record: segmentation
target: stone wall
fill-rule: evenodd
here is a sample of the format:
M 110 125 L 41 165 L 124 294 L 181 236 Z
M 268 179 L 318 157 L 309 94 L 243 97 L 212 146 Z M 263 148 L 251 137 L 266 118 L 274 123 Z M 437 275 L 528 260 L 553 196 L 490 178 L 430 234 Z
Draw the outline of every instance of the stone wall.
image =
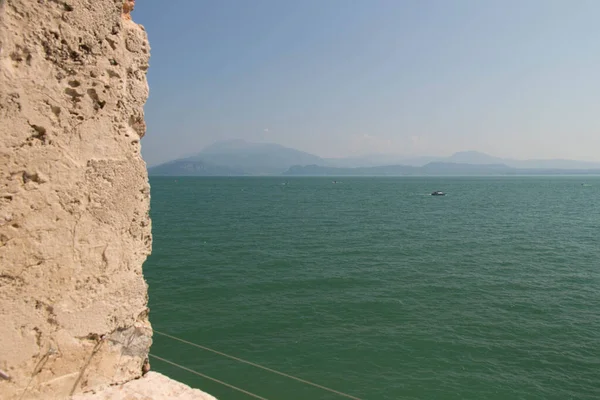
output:
M 152 336 L 147 307 L 147 287 L 142 274 L 142 264 L 150 251 L 149 188 L 145 165 L 140 155 L 140 139 L 145 133 L 143 107 L 148 95 L 146 78 L 149 56 L 149 47 L 144 29 L 123 14 L 123 0 L 0 0 L 0 371 L 0 391 L 2 399 L 63 398 L 109 384 L 129 381 L 142 375 Z M 126 1 L 126 12 L 134 4 Z

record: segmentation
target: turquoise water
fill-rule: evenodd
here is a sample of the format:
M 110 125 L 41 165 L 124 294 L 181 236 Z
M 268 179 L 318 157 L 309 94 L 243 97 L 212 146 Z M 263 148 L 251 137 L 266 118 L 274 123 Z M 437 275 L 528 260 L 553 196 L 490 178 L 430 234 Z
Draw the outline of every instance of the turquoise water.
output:
M 150 290 L 151 321 L 154 328 L 365 399 L 600 399 L 600 177 L 428 178 L 345 178 L 336 184 L 326 178 L 292 178 L 286 186 L 282 178 L 151 178 L 154 250 L 144 267 Z M 156 335 L 154 354 L 270 399 L 338 399 L 342 398 Z M 251 398 L 153 359 L 151 367 L 225 400 Z M 444 198 L 427 195 L 435 189 L 449 193 Z

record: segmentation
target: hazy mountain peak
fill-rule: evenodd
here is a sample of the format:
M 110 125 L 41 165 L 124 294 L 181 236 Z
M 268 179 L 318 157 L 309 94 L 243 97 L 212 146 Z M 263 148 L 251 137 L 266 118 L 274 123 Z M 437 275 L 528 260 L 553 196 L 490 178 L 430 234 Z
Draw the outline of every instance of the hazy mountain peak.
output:
M 234 139 L 228 140 L 218 141 L 204 148 L 200 153 L 215 153 L 236 151 L 245 150 L 251 148 L 259 147 L 262 144 L 256 143 L 250 143 L 243 139 Z
M 237 171 L 241 171 L 249 175 L 268 175 L 279 174 L 285 171 L 293 165 L 324 164 L 323 160 L 318 156 L 283 146 L 278 144 L 250 142 L 240 139 L 220 141 L 206 147 L 199 153 L 193 156 L 176 160 L 168 165 L 172 174 L 178 173 L 176 169 L 186 167 L 186 171 L 190 169 L 204 173 L 210 165 L 212 171 L 222 167 Z
M 478 151 L 471 150 L 467 151 L 455 152 L 452 156 L 448 157 L 448 161 L 457 163 L 478 164 L 496 164 L 501 163 L 504 161 L 501 159 Z

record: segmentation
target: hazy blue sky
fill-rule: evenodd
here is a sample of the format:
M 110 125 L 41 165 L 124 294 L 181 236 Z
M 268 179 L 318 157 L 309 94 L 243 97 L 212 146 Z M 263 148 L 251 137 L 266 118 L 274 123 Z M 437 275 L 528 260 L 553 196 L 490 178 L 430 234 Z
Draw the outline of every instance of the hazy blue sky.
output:
M 599 0 L 454 0 L 427 1 L 423 0 L 236 0 L 140 0 L 133 18 L 145 26 L 151 42 L 152 54 L 149 78 L 151 93 L 146 109 L 148 132 L 142 142 L 145 159 L 151 164 L 196 152 L 214 141 L 234 138 L 274 142 L 325 156 L 342 156 L 381 152 L 408 155 L 444 155 L 463 150 L 480 150 L 494 155 L 524 158 L 555 157 L 600 160 L 600 6 Z

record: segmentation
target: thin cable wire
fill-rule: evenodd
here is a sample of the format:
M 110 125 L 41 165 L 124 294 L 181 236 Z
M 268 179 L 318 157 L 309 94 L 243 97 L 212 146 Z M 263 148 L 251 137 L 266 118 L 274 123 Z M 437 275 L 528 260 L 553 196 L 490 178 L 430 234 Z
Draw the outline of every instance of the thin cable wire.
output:
M 219 380 L 198 372 L 176 363 L 150 353 L 149 356 L 182 369 L 199 376 L 213 381 L 248 395 L 255 398 L 262 400 L 268 400 L 265 398 L 257 395 L 227 383 Z
M 250 365 L 285 377 L 292 379 L 311 386 L 316 387 L 329 392 L 337 394 L 341 396 L 355 400 L 361 400 L 361 399 L 345 393 L 308 381 L 282 372 L 277 371 L 267 367 L 233 356 L 212 349 L 201 345 L 196 344 L 156 330 L 153 330 L 153 332 L 158 334 L 207 351 Z

